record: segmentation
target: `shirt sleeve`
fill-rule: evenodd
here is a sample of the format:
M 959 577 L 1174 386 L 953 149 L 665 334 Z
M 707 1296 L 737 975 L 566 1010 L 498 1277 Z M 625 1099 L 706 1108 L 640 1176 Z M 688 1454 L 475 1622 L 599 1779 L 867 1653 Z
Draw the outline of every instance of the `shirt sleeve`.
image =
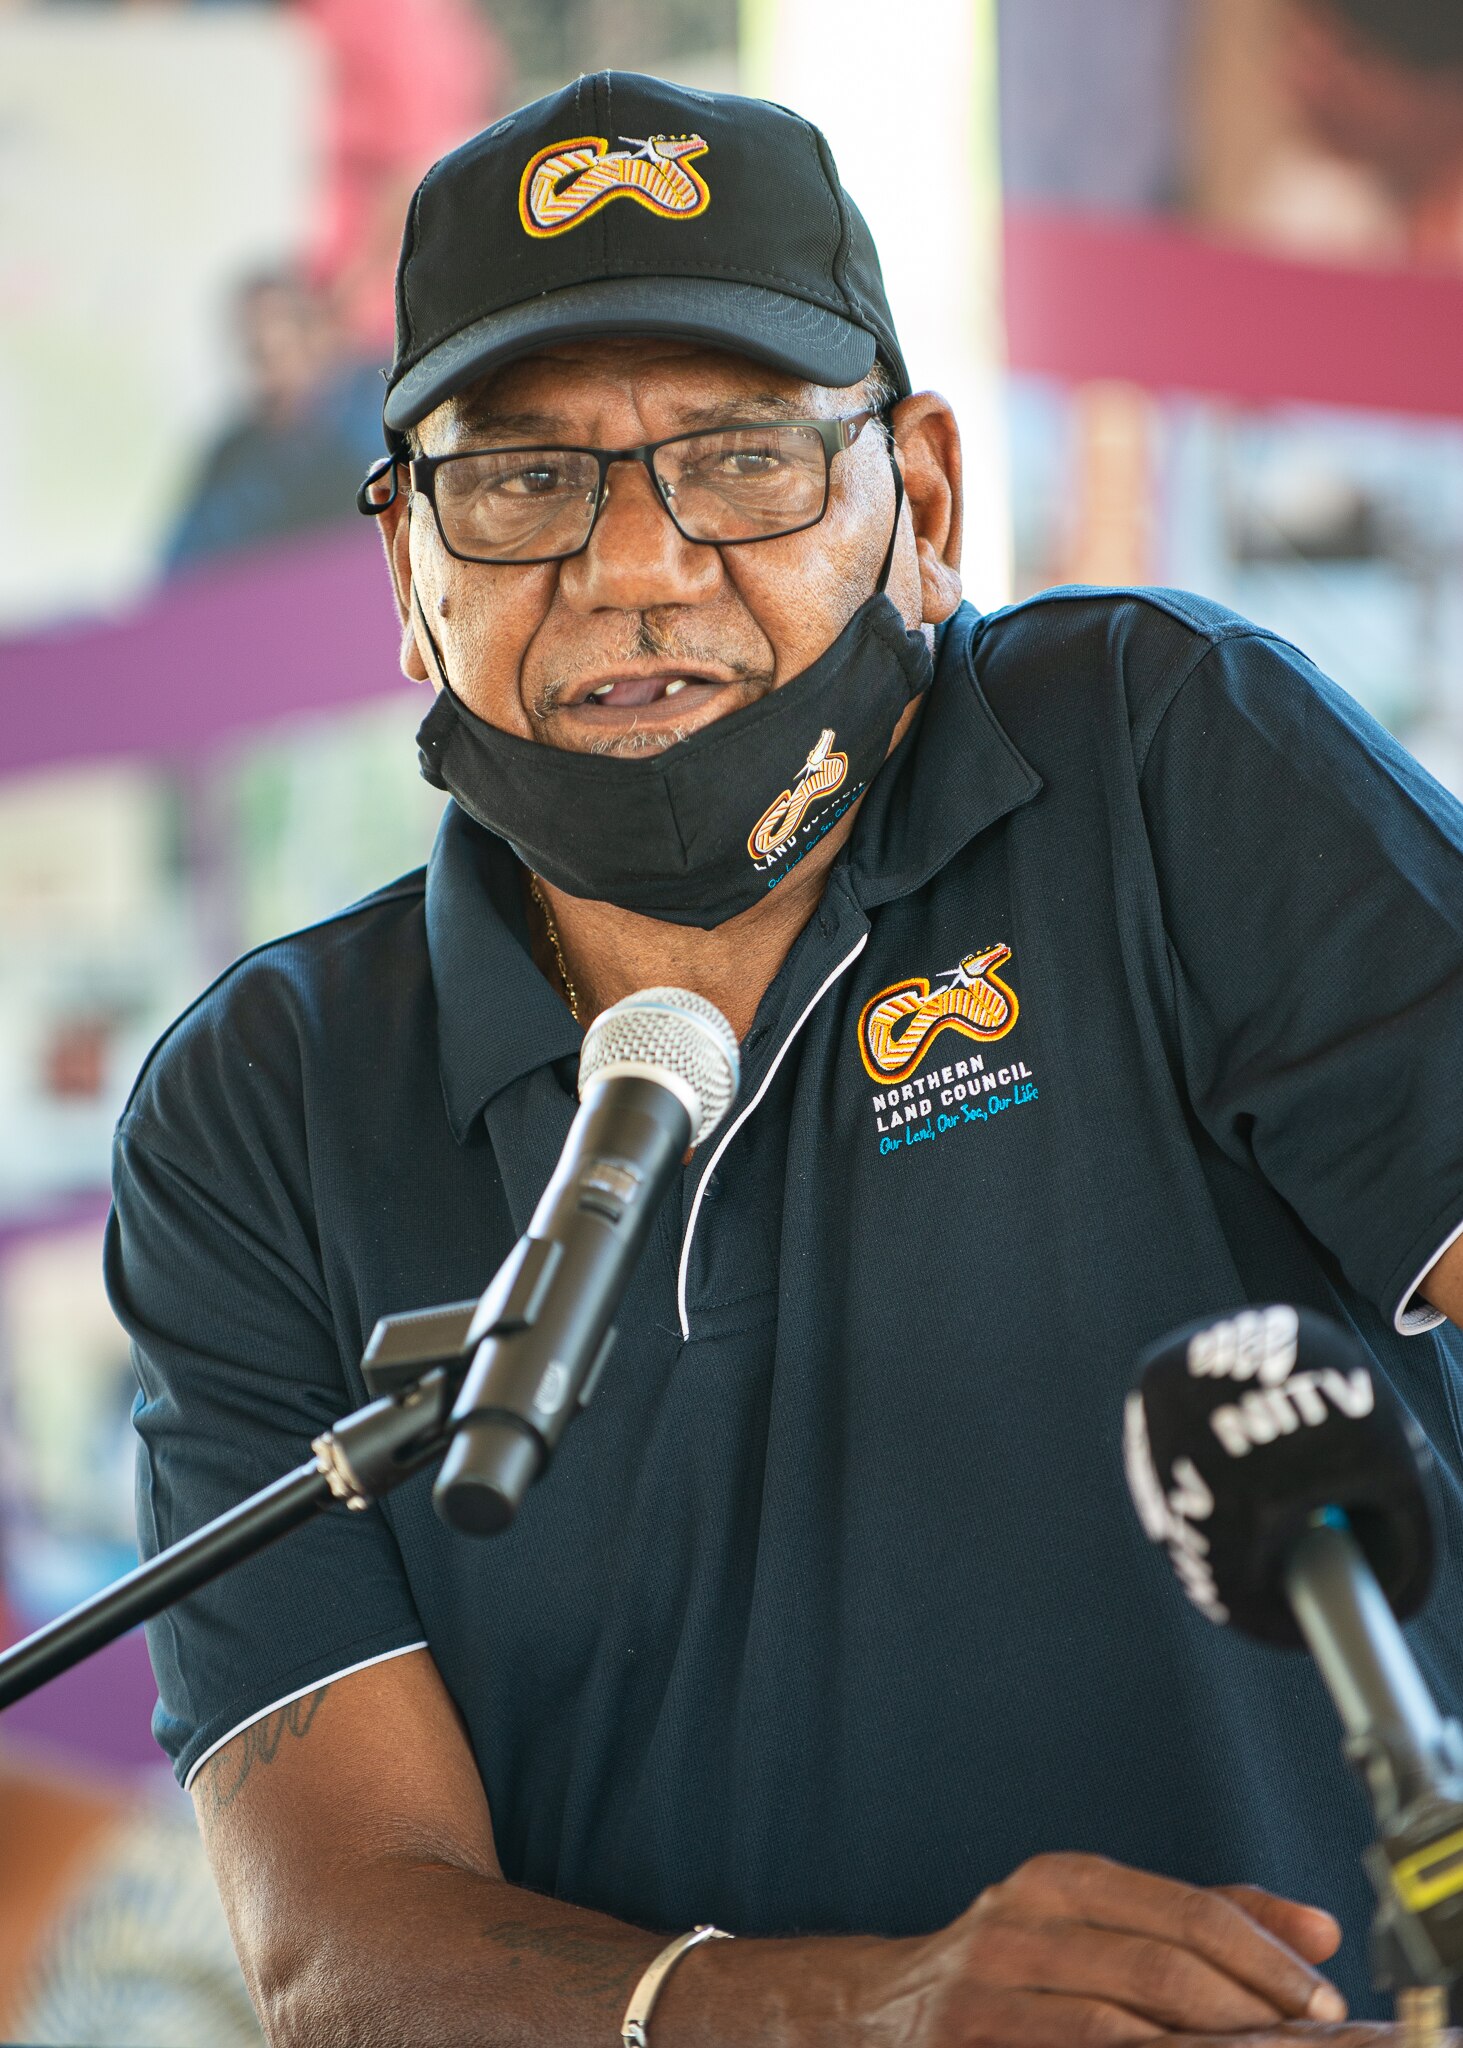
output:
M 138 1434 L 137 1515 L 141 1552 L 149 1557 L 311 1456 L 310 1439 L 363 1400 L 348 1383 L 325 1292 L 304 1174 L 289 1161 L 303 1150 L 296 1118 L 267 1104 L 268 1080 L 241 1056 L 233 1101 L 221 1092 L 206 1032 L 195 1027 L 148 1072 L 119 1128 L 114 1151 L 114 1205 L 107 1232 L 106 1269 L 112 1304 L 131 1337 L 140 1390 L 134 1411 Z M 147 1639 L 160 1694 L 153 1730 L 182 1783 L 231 1733 L 330 1678 L 424 1642 L 395 1540 L 378 1507 L 359 1512 L 331 1508 L 149 1622 Z
M 1363 710 L 1287 644 L 1253 631 L 1218 640 L 1180 680 L 1135 738 L 1174 988 L 1182 1063 L 1194 1112 L 1222 1150 L 1266 1176 L 1357 1288 L 1407 1334 L 1444 1320 L 1413 1292 L 1463 1222 L 1463 809 Z

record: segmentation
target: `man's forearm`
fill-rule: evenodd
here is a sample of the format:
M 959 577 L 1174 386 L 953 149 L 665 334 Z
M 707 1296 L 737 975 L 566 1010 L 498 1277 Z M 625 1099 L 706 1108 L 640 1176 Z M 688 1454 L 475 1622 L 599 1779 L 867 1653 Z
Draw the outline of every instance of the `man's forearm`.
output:
M 412 1655 L 380 1662 L 249 1723 L 210 1758 L 191 1784 L 195 1807 L 252 1995 L 273 2048 L 579 2048 L 616 2048 L 625 2009 L 644 1969 L 682 1928 L 650 1932 L 504 1881 L 477 1770 L 449 1697 L 428 1657 Z M 709 1942 L 688 1953 L 667 1979 L 651 2029 L 655 2048 L 823 2048 L 824 2042 L 884 2048 L 853 2016 L 872 1988 L 875 1958 L 893 1958 L 910 1944 L 861 1938 Z
M 646 1932 L 603 1915 L 445 1864 L 378 1864 L 330 1914 L 330 1924 L 273 1938 L 250 1972 L 271 2048 L 338 2048 L 344 2042 L 377 2048 L 607 2048 L 616 2048 L 625 2009 L 642 1973 L 672 1935 Z M 677 1965 L 660 1996 L 650 2032 L 654 2048 L 826 2048 L 858 2041 L 862 2020 L 850 2007 L 862 1960 L 890 1945 L 869 1938 L 822 1938 L 701 1944 Z

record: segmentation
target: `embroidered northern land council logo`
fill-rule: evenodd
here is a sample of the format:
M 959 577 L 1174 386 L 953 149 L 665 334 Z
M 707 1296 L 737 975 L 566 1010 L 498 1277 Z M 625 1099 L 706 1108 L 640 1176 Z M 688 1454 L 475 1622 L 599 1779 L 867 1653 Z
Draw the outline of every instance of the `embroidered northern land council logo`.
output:
M 984 1053 L 970 1050 L 961 1058 L 947 1040 L 945 1065 L 926 1064 L 936 1040 L 946 1031 L 985 1046 L 1005 1037 L 1015 1025 L 1021 1009 L 1015 992 L 996 971 L 1013 957 L 1010 945 L 1000 944 L 967 955 L 937 978 L 941 985 L 933 989 L 925 976 L 906 978 L 877 993 L 864 1006 L 858 1021 L 858 1045 L 863 1066 L 871 1078 L 887 1085 L 871 1098 L 880 1153 L 888 1154 L 952 1132 L 986 1125 L 1006 1111 L 1038 1100 L 1038 1092 L 1029 1065 L 1019 1058 L 999 1067 L 989 1066 Z
M 944 985 L 934 991 L 925 976 L 907 978 L 878 993 L 865 1005 L 859 1020 L 859 1046 L 866 1070 L 875 1081 L 904 1082 L 916 1071 L 933 1039 L 949 1028 L 979 1042 L 1000 1039 L 1014 1026 L 1020 1011 L 1017 996 L 995 971 L 1013 956 L 1009 945 L 999 944 L 966 956 L 939 978 Z
M 618 198 L 631 199 L 661 217 L 680 221 L 703 214 L 710 202 L 709 187 L 691 160 L 705 154 L 709 146 L 699 134 L 679 136 L 655 135 L 644 138 L 618 137 L 621 147 L 611 151 L 607 137 L 585 136 L 553 143 L 533 157 L 523 171 L 519 191 L 519 214 L 524 231 L 536 238 L 547 238 L 569 231 Z

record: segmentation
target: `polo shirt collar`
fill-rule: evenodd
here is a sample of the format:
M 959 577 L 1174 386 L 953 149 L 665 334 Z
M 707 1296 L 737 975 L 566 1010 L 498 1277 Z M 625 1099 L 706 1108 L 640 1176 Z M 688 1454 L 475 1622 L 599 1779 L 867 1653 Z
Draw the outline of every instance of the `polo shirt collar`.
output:
M 440 1076 L 450 1125 L 459 1143 L 465 1140 L 490 1100 L 524 1075 L 561 1058 L 577 1058 L 584 1034 L 562 999 L 533 963 L 523 902 L 523 868 L 507 843 L 479 827 L 449 800 L 428 865 L 426 888 L 426 937 L 437 1010 Z
M 1042 788 L 1041 780 L 999 723 L 980 686 L 976 657 L 983 618 L 964 603 L 938 635 L 935 679 L 912 729 L 866 795 L 846 856 L 853 894 L 867 910 L 923 887 L 976 835 L 1035 796 Z
M 450 1125 L 462 1143 L 492 1099 L 524 1075 L 560 1059 L 577 1058 L 584 1032 L 532 960 L 522 892 L 522 867 L 511 848 L 448 802 L 427 869 L 426 934 L 438 1015 L 440 1074 Z M 844 862 L 855 899 L 864 911 L 910 893 L 930 879 L 975 835 L 1034 796 L 1043 785 L 992 713 L 980 687 L 974 658 L 981 616 L 964 605 L 940 634 L 935 681 L 911 731 L 866 794 Z

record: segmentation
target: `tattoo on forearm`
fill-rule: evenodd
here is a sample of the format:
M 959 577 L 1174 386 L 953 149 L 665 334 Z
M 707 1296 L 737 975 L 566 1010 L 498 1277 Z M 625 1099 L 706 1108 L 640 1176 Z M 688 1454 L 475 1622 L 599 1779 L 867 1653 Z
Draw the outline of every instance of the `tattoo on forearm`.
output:
M 605 1998 L 617 2014 L 644 1965 L 637 1957 L 627 1954 L 623 1942 L 596 1932 L 549 1927 L 526 1920 L 495 1922 L 484 1931 L 488 1941 L 505 1951 L 509 1969 L 516 1969 L 529 1959 L 553 1964 L 556 1990 L 583 1998 Z
M 257 1763 L 263 1767 L 273 1762 L 286 1735 L 301 1739 L 307 1734 L 330 1687 L 323 1686 L 252 1723 L 222 1749 L 199 1776 L 213 1812 L 223 1811 L 233 1802 Z

